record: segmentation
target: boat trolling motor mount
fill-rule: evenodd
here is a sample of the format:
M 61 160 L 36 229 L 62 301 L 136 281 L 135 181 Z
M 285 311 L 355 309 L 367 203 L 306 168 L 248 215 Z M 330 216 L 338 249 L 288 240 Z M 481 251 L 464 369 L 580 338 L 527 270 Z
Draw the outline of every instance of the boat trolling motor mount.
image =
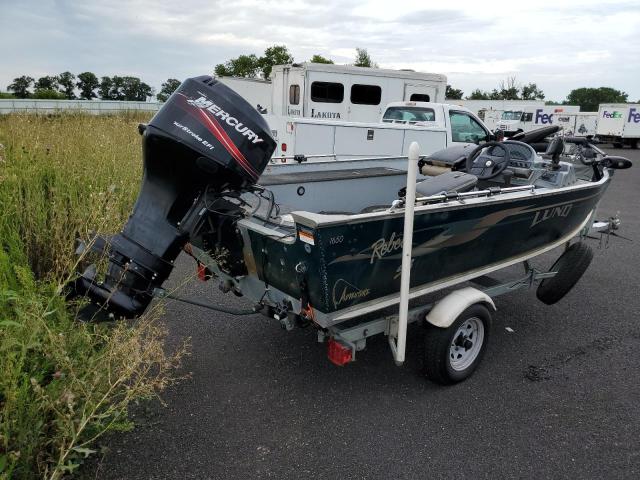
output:
M 91 247 L 108 255 L 109 265 L 102 281 L 98 281 L 95 264 L 91 266 L 73 282 L 70 297 L 86 296 L 92 303 L 84 313 L 93 316 L 96 310 L 111 316 L 132 318 L 143 313 L 153 297 L 153 290 L 160 287 L 172 271 L 175 258 L 208 217 L 226 214 L 210 207 L 211 196 L 216 197 L 216 208 L 226 193 L 237 199 L 242 192 L 250 190 L 268 164 L 276 145 L 266 121 L 250 104 L 228 87 L 209 76 L 186 79 L 145 127 L 139 129 L 143 139 L 144 174 L 140 191 L 132 213 L 121 232 L 109 238 L 97 237 Z M 233 207 L 233 202 L 227 202 L 227 207 Z

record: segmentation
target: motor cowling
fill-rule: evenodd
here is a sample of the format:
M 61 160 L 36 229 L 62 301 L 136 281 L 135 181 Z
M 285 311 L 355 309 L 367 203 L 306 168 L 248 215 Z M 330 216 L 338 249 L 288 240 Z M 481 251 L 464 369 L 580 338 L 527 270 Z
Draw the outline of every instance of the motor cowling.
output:
M 108 255 L 109 265 L 103 280 L 98 282 L 94 267 L 88 269 L 73 283 L 73 296 L 85 295 L 104 312 L 129 318 L 140 315 L 151 301 L 153 290 L 164 282 L 172 270 L 174 261 L 197 227 L 210 212 L 206 207 L 207 195 L 228 192 L 242 193 L 255 184 L 269 161 L 276 145 L 266 122 L 257 110 L 231 89 L 210 76 L 201 76 L 184 81 L 141 132 L 143 139 L 144 174 L 139 194 L 132 213 L 121 232 L 108 239 L 97 238 L 93 247 Z

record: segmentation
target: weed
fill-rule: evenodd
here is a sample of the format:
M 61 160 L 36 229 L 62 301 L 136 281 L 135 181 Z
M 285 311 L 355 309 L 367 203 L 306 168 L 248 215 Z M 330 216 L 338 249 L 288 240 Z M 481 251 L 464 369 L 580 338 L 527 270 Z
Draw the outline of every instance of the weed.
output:
M 156 395 L 176 379 L 174 372 L 186 350 L 185 346 L 167 355 L 164 346 L 166 330 L 158 320 L 158 310 L 136 320 L 109 325 L 81 324 L 75 321 L 75 307 L 67 304 L 61 295 L 62 287 L 71 277 L 77 260 L 74 255 L 75 237 L 89 238 L 91 231 L 112 232 L 120 229 L 131 210 L 141 177 L 140 144 L 135 125 L 148 119 L 149 114 L 101 116 L 76 113 L 44 116 L 23 114 L 0 115 L 0 478 L 59 478 L 75 470 L 85 457 L 93 453 L 92 446 L 98 437 L 108 431 L 128 428 L 127 407 L 131 402 Z

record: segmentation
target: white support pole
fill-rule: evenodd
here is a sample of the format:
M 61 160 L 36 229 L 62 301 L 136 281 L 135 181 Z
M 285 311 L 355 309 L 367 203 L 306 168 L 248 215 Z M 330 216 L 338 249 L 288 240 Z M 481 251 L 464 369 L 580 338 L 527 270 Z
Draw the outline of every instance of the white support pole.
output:
M 418 142 L 412 142 L 409 148 L 409 153 L 405 202 L 405 211 L 402 256 L 401 274 L 400 305 L 396 345 L 394 351 L 395 363 L 401 366 L 405 359 L 405 353 L 409 302 L 410 280 L 412 257 L 412 248 L 414 217 L 417 172 L 420 148 Z

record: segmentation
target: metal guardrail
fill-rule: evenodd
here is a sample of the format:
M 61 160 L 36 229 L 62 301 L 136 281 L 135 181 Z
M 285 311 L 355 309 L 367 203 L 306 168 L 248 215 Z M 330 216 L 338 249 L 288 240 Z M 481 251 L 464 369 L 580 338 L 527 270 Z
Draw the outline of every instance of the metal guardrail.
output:
M 17 112 L 30 113 L 54 113 L 62 111 L 80 111 L 95 114 L 106 114 L 127 111 L 147 111 L 154 112 L 158 110 L 162 104 L 158 102 L 124 101 L 88 100 L 50 100 L 28 99 L 0 99 L 0 114 L 4 114 Z

